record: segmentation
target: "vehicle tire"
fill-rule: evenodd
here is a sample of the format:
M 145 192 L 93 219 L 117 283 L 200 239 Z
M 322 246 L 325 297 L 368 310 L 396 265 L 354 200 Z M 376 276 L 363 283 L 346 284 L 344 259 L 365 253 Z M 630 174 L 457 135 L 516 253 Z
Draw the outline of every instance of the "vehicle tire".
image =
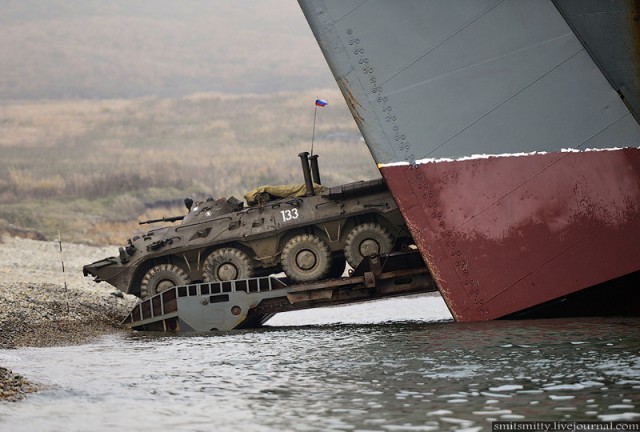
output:
M 224 281 L 242 279 L 247 279 L 253 277 L 254 271 L 251 259 L 247 254 L 240 250 L 235 248 L 222 248 L 213 251 L 205 260 L 203 266 L 203 278 L 204 282 Z
M 294 237 L 287 242 L 283 249 L 281 257 L 281 264 L 284 272 L 289 278 L 295 282 L 306 282 L 318 280 L 326 277 L 330 270 L 332 264 L 331 253 L 325 242 L 320 238 L 311 234 L 302 234 Z
M 355 269 L 365 257 L 375 255 L 389 253 L 393 245 L 393 241 L 392 237 L 386 229 L 377 223 L 364 223 L 354 227 L 348 235 L 345 241 L 344 252 L 348 263 Z
M 191 283 L 186 273 L 178 266 L 170 264 L 161 264 L 153 267 L 147 271 L 142 280 L 140 291 L 140 297 L 143 299 L 151 297 L 172 287 L 184 285 Z

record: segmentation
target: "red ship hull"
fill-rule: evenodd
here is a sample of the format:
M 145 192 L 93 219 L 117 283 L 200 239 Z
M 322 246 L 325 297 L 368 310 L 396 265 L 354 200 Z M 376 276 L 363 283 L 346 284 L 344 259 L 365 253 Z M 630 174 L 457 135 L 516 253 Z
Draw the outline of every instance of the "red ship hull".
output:
M 640 149 L 551 153 L 516 156 L 476 158 L 454 161 L 437 161 L 407 165 L 382 166 L 381 171 L 403 214 L 447 304 L 457 321 L 471 321 L 497 319 L 548 302 L 562 298 L 602 283 L 640 270 Z M 638 310 L 639 288 L 626 286 L 625 291 Z M 615 304 L 620 304 L 625 300 L 618 298 Z

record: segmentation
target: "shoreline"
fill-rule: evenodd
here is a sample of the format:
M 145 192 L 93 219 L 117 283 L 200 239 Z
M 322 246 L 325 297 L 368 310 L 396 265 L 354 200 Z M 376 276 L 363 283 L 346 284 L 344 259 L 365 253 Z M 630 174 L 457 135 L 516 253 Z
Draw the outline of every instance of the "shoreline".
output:
M 81 344 L 103 335 L 127 330 L 120 324 L 136 300 L 123 299 L 109 293 L 81 293 L 76 289 L 68 289 L 66 293 L 64 288 L 54 284 L 38 283 L 13 283 L 7 284 L 0 282 L 0 349 L 12 349 L 24 347 L 36 347 L 34 348 Z
M 83 344 L 104 335 L 128 331 L 121 323 L 137 300 L 134 296 L 124 295 L 106 283 L 97 284 L 90 278 L 84 278 L 81 266 L 116 253 L 115 247 L 98 247 L 79 244 L 63 244 L 64 254 L 60 254 L 58 241 L 41 241 L 5 236 L 0 238 L 0 344 L 0 350 L 8 350 L 25 347 L 45 347 Z M 10 402 L 22 400 L 28 394 L 39 390 L 43 387 L 4 367 L 0 364 L 0 401 Z M 61 270 L 64 261 L 65 272 Z

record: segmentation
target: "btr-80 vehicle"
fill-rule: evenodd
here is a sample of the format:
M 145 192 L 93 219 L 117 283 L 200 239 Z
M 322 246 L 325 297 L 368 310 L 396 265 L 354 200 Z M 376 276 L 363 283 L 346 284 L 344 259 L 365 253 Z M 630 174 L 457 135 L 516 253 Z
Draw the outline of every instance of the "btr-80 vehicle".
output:
M 355 269 L 365 256 L 387 253 L 411 242 L 402 216 L 382 179 L 359 182 L 328 188 L 321 185 L 316 155 L 309 157 L 307 152 L 300 154 L 305 183 L 294 187 L 260 187 L 245 195 L 248 206 L 234 197 L 193 203 L 191 199 L 184 199 L 188 210 L 187 215 L 140 222 L 181 221 L 180 225 L 166 226 L 129 239 L 126 246 L 119 248 L 119 256 L 106 258 L 83 267 L 84 276 L 94 275 L 96 282 L 106 281 L 122 291 L 145 299 L 171 287 L 193 283 L 242 279 L 282 272 L 295 284 L 342 276 L 347 262 Z

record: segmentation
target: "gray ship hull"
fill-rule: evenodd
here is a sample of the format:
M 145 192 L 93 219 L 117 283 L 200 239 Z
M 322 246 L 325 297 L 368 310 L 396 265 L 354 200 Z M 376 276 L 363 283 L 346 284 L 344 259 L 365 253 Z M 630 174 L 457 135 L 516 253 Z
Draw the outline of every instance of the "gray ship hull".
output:
M 493 319 L 507 316 L 578 293 L 602 283 L 640 270 L 640 139 L 640 6 L 638 1 L 600 1 L 538 0 L 360 1 L 300 0 L 301 6 L 373 156 L 389 186 L 454 317 L 462 321 Z M 626 292 L 637 301 L 638 289 Z

